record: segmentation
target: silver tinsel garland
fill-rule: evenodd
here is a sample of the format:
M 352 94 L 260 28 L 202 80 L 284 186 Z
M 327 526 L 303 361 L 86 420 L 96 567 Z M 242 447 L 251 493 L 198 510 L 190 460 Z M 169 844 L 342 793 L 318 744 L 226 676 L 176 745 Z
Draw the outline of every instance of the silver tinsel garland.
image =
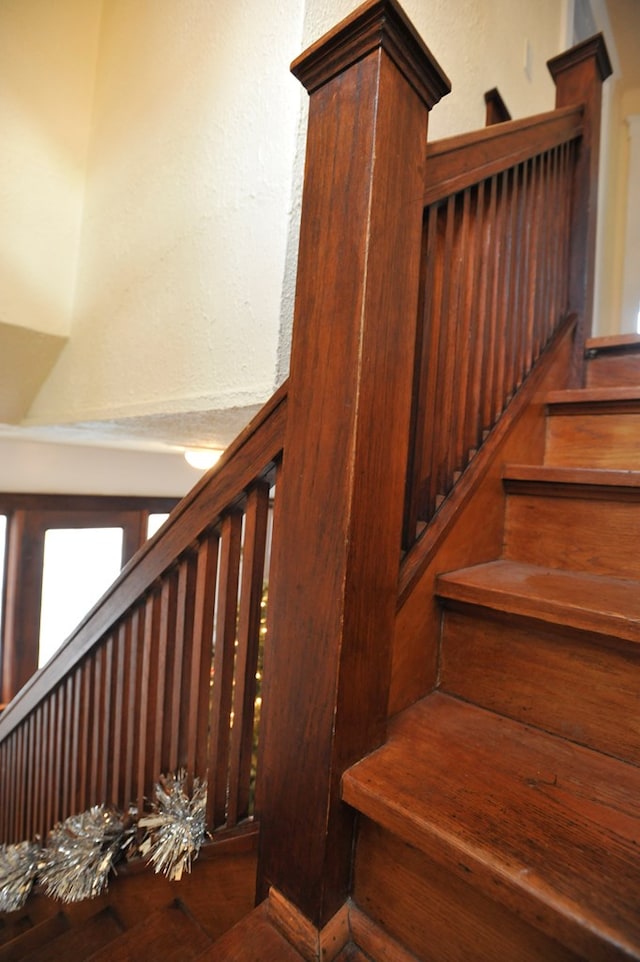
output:
M 186 774 L 182 771 L 175 775 L 162 776 L 155 787 L 155 800 L 153 804 L 153 814 L 139 819 L 138 825 L 147 829 L 147 834 L 139 848 L 142 855 L 148 857 L 156 873 L 162 872 L 171 880 L 179 881 L 185 871 L 190 872 L 192 860 L 197 856 L 206 835 L 206 782 L 195 777 L 190 798 L 185 791 Z
M 125 843 L 125 825 L 119 816 L 103 806 L 95 806 L 80 815 L 72 816 L 50 831 L 44 851 L 38 878 L 48 896 L 66 902 L 73 902 L 97 897 L 107 885 L 109 874 Z
M 24 841 L 17 844 L 0 846 L 0 912 L 11 912 L 23 907 L 31 891 L 40 863 L 42 853 L 39 845 L 28 841 Z

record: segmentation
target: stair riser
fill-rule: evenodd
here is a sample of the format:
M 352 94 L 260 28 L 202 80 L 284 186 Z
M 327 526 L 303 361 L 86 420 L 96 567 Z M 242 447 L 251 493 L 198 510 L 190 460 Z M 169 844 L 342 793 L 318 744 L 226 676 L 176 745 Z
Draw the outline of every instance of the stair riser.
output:
M 586 387 L 612 387 L 635 386 L 640 384 L 640 358 L 637 352 L 601 356 L 590 359 L 586 366 Z
M 588 463 L 589 467 L 640 470 L 640 413 L 627 414 L 613 413 L 609 414 L 551 415 L 547 420 L 545 465 L 581 467 Z
M 494 711 L 636 764 L 640 764 L 640 719 L 637 708 L 640 685 L 640 661 L 633 645 L 609 642 L 603 636 L 486 611 L 475 606 L 456 606 L 445 610 L 443 620 L 441 681 L 442 689 Z
M 578 957 L 528 925 L 502 906 L 483 895 L 471 885 L 442 868 L 416 849 L 404 843 L 369 821 L 363 820 L 359 834 L 355 871 L 354 902 L 396 940 L 425 962 L 438 962 L 445 959 L 449 962 L 494 962 L 498 959 L 526 962 L 577 962 Z
M 505 544 L 503 555 L 505 559 L 524 561 L 531 564 L 576 570 L 625 578 L 640 578 L 640 553 L 638 549 L 638 534 L 640 530 L 640 507 L 634 491 L 631 497 L 620 500 L 611 500 L 589 497 L 563 497 L 511 493 L 507 500 L 505 519 Z

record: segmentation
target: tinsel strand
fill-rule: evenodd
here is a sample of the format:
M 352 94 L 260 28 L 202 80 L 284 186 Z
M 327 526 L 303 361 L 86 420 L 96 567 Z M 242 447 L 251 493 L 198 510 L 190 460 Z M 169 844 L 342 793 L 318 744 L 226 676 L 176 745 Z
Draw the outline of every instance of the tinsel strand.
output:
M 28 841 L 24 841 L 17 844 L 0 846 L 0 912 L 11 912 L 23 907 L 31 891 L 39 868 L 42 852 L 38 844 Z
M 198 854 L 206 835 L 206 781 L 195 778 L 190 798 L 185 791 L 186 772 L 181 771 L 175 775 L 162 776 L 156 785 L 152 814 L 139 819 L 138 825 L 147 829 L 147 834 L 140 846 L 140 853 L 149 859 L 156 873 L 163 872 L 169 879 L 179 881 L 185 871 L 190 872 L 192 861 Z

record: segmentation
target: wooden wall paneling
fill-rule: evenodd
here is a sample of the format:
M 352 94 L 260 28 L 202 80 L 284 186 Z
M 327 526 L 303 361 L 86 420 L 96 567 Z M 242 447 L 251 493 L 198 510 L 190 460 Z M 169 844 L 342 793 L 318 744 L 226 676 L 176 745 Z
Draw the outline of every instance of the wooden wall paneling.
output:
M 282 478 L 278 492 L 274 533 L 269 656 L 265 661 L 260 806 L 260 895 L 272 884 L 319 928 L 342 906 L 348 888 L 353 819 L 338 797 L 343 768 L 384 739 L 391 632 L 395 612 L 414 370 L 423 207 L 421 199 L 428 110 L 449 88 L 446 79 L 395 3 L 374 2 L 361 9 L 295 62 L 292 68 L 311 94 L 287 425 Z
M 237 638 L 237 647 L 233 707 L 233 727 L 231 732 L 229 790 L 227 820 L 232 825 L 248 815 L 256 685 L 256 675 L 260 637 L 261 602 L 263 585 L 269 503 L 269 484 L 258 480 L 248 494 L 246 510 Z
M 44 531 L 38 527 L 32 514 L 21 510 L 15 510 L 7 515 L 2 647 L 2 701 L 7 704 L 38 668 L 38 648 L 40 617 L 40 602 L 42 582 L 42 562 L 44 547 Z
M 216 578 L 218 566 L 218 550 L 219 536 L 216 530 L 207 531 L 198 548 L 194 596 L 193 656 L 191 664 L 191 697 L 188 703 L 186 727 L 186 770 L 201 777 L 208 777 L 208 735 L 210 719 L 211 674 L 213 659 L 213 633 L 216 602 Z
M 241 554 L 242 516 L 238 510 L 227 512 L 221 523 L 221 547 L 217 613 L 214 640 L 213 685 L 208 771 L 209 779 L 207 806 L 207 823 L 210 830 L 225 824 L 230 740 L 230 722 L 232 705 L 239 577 Z
M 584 109 L 584 130 L 576 165 L 573 200 L 569 284 L 569 309 L 577 313 L 580 319 L 573 360 L 573 382 L 576 387 L 584 381 L 584 344 L 591 331 L 593 306 L 598 178 L 602 85 L 612 71 L 603 36 L 598 35 L 549 60 L 548 67 L 556 86 L 556 108 L 582 104 Z

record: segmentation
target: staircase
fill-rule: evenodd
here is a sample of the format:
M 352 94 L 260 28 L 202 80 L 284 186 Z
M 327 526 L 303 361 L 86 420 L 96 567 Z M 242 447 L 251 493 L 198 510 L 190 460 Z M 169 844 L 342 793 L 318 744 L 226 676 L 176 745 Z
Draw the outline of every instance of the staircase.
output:
M 638 714 L 640 618 L 640 565 L 637 536 L 640 523 L 640 423 L 640 339 L 623 346 L 590 341 L 586 383 L 600 386 L 553 392 L 547 398 L 545 457 L 542 466 L 505 465 L 502 479 L 506 495 L 503 551 L 496 560 L 439 575 L 435 587 L 442 610 L 439 688 L 394 718 L 386 745 L 348 770 L 343 779 L 343 797 L 361 816 L 353 900 L 374 926 L 418 958 L 528 961 L 640 959 L 640 723 Z

